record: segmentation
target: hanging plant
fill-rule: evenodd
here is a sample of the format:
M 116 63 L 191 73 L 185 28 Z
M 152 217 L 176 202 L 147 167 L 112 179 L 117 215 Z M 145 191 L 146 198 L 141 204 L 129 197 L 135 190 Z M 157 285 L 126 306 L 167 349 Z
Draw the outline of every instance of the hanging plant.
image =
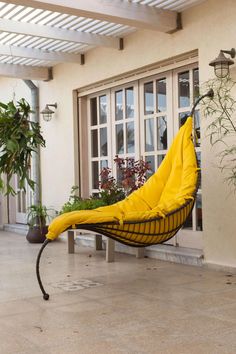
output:
M 34 190 L 35 182 L 30 177 L 31 158 L 33 152 L 37 152 L 37 148 L 40 146 L 45 147 L 45 141 L 40 132 L 40 124 L 29 120 L 29 116 L 32 112 L 28 103 L 23 98 L 15 104 L 13 101 L 6 104 L 0 102 L 0 190 L 7 195 L 15 195 L 16 193 L 11 181 L 13 175 L 17 175 L 19 180 L 19 188 L 25 190 L 25 182 Z M 3 175 L 6 174 L 6 182 L 4 182 Z
M 211 145 L 219 145 L 220 152 L 218 155 L 218 165 L 222 172 L 225 172 L 226 176 L 225 181 L 235 189 L 236 189 L 236 145 L 235 141 L 236 133 L 236 111 L 235 88 L 236 82 L 228 77 L 223 79 L 212 79 L 203 84 L 203 90 L 213 89 L 214 93 L 214 97 L 211 99 L 204 99 L 202 106 L 204 115 L 208 120 L 211 119 L 211 121 L 207 127 L 208 136 L 209 136 Z

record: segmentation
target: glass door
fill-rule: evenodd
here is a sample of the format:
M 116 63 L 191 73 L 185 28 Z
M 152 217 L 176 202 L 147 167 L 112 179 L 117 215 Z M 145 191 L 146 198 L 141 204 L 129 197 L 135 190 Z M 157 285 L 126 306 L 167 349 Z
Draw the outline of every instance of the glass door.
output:
M 16 198 L 16 223 L 27 224 L 27 208 L 29 207 L 30 203 L 31 191 L 30 193 L 29 187 L 26 186 L 26 190 L 24 192 L 24 190 L 19 188 L 19 177 L 17 176 L 15 177 L 16 181 L 16 193 L 17 191 Z
M 173 83 L 175 87 L 174 104 L 174 113 L 175 117 L 174 122 L 174 132 L 176 133 L 181 125 L 183 124 L 187 116 L 189 115 L 194 103 L 199 96 L 199 68 L 193 65 L 184 69 L 178 69 L 173 72 Z M 176 237 L 176 241 L 180 246 L 194 248 L 202 249 L 203 245 L 202 236 L 203 225 L 202 216 L 202 196 L 201 183 L 197 195 L 196 202 L 191 215 L 186 222 L 183 228 L 179 232 Z M 195 134 L 196 142 L 196 153 L 199 165 L 201 168 L 201 133 L 200 114 L 199 105 L 195 111 L 194 122 L 194 129 L 193 134 Z
M 142 127 L 140 130 L 141 135 L 142 155 L 145 161 L 150 163 L 151 171 L 150 175 L 154 173 L 158 168 L 166 154 L 171 142 L 173 135 L 172 112 L 172 82 L 171 73 L 166 73 L 142 81 L 140 84 L 140 110 L 142 123 Z M 173 238 L 165 243 L 175 245 L 175 238 Z

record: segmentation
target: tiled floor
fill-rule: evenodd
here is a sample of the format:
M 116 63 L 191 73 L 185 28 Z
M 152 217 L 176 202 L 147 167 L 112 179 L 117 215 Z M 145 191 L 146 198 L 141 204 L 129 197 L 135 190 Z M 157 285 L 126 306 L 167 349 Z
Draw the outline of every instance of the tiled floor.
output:
M 127 255 L 116 255 L 116 263 L 106 263 L 104 251 L 94 251 L 88 248 L 76 248 L 76 254 L 67 255 L 67 244 L 63 241 L 54 242 L 47 247 L 42 257 L 41 274 L 46 289 L 51 295 L 48 302 L 43 300 L 35 278 L 35 259 L 40 245 L 28 244 L 24 236 L 4 232 L 0 232 L 0 354 L 136 354 L 236 354 L 236 275 L 202 268 L 169 263 L 146 258 L 140 259 Z

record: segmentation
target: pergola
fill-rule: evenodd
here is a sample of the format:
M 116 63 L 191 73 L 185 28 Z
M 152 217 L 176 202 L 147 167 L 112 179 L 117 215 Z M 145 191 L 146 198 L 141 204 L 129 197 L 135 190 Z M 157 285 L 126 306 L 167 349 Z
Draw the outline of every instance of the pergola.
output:
M 125 45 L 124 37 L 139 29 L 147 29 L 171 34 L 182 28 L 181 17 L 181 11 L 200 3 L 205 0 L 65 0 L 7 0 L 0 3 L 0 76 L 16 77 L 27 79 L 48 80 L 52 79 L 52 67 L 58 63 L 71 62 L 83 65 L 86 60 L 86 52 L 92 48 L 100 46 L 112 48 L 114 50 L 122 50 Z

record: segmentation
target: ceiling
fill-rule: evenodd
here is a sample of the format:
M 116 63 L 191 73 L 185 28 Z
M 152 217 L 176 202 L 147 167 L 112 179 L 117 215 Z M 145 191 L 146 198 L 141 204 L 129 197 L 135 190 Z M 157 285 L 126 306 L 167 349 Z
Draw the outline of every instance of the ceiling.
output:
M 75 1 L 71 0 L 64 1 L 60 0 L 11 0 L 0 2 L 0 75 L 10 76 L 31 75 L 38 72 L 38 80 L 42 76 L 48 76 L 49 68 L 60 62 L 71 62 L 83 64 L 86 52 L 92 48 L 99 46 L 114 48 L 112 50 L 121 50 L 123 44 L 120 39 L 141 28 L 170 33 L 174 32 L 181 27 L 179 13 L 188 8 L 204 1 L 202 0 L 79 0 Z

